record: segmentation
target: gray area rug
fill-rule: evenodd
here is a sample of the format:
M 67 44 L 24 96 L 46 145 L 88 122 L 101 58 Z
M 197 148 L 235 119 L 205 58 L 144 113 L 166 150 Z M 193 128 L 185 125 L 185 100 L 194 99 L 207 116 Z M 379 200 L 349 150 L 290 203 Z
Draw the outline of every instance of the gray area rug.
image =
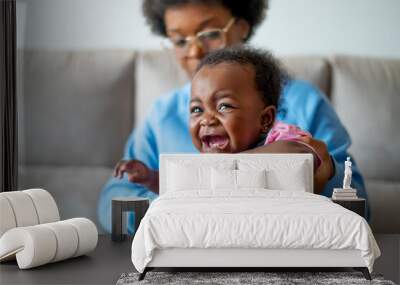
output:
M 139 273 L 123 273 L 117 282 L 117 285 L 150 284 L 155 284 L 159 285 L 168 284 L 176 285 L 191 284 L 211 284 L 215 285 L 220 284 L 224 285 L 239 284 L 269 284 L 273 285 L 278 284 L 326 284 L 330 285 L 343 284 L 363 284 L 396 285 L 392 281 L 384 280 L 381 275 L 372 275 L 373 281 L 366 280 L 361 272 L 148 272 L 144 280 L 138 281 Z

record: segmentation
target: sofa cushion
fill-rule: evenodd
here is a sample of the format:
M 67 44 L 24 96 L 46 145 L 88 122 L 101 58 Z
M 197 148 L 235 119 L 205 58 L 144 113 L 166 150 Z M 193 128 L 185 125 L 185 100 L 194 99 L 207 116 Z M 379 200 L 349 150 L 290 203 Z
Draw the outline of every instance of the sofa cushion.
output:
M 329 63 L 326 59 L 318 57 L 308 56 L 289 56 L 287 57 L 282 57 L 281 61 L 283 65 L 287 70 L 290 76 L 294 78 L 307 81 L 311 83 L 322 91 L 329 99 L 331 92 L 331 68 Z
M 353 144 L 350 151 L 355 157 L 365 177 L 386 180 L 395 180 L 399 181 L 400 155 L 399 149 L 400 145 L 400 114 L 399 110 L 400 106 L 400 60 L 349 57 L 342 56 L 333 58 L 333 75 L 332 98 L 334 106 L 352 138 Z
M 98 223 L 97 212 L 97 204 L 100 191 L 110 177 L 112 169 L 105 167 L 69 167 L 32 165 L 30 166 L 21 166 L 19 170 L 19 189 L 25 189 L 40 186 L 48 191 L 53 197 L 59 209 L 61 219 L 66 219 L 78 217 L 85 217 L 93 221 L 97 225 L 98 229 L 102 229 Z
M 160 51 L 143 51 L 137 54 L 135 76 L 136 87 L 135 91 L 135 125 L 138 126 L 144 119 L 148 113 L 151 105 L 155 99 L 163 95 L 172 90 L 182 86 L 188 82 L 188 78 L 184 71 L 179 67 L 175 60 L 174 54 L 170 51 L 166 50 Z
M 25 164 L 82 165 L 113 165 L 122 155 L 123 146 L 132 128 L 134 85 L 133 81 L 134 59 L 134 51 L 82 51 L 74 52 L 52 51 L 25 51 L 22 56 L 23 60 L 23 69 L 22 100 L 19 104 L 19 113 L 23 115 L 20 126 L 24 142 L 21 145 L 20 153 L 24 156 L 19 160 Z
M 173 53 L 167 50 L 161 51 L 144 51 L 137 54 L 135 78 L 136 85 L 135 110 L 135 125 L 138 125 L 145 117 L 149 110 L 152 103 L 158 97 L 164 95 L 168 92 L 184 85 L 189 80 L 187 76 L 177 63 Z M 325 93 L 329 98 L 330 92 L 330 80 L 331 76 L 329 63 L 325 59 L 317 57 L 302 57 L 288 57 L 282 58 L 282 62 L 285 68 L 287 68 L 289 74 L 295 78 L 309 81 Z

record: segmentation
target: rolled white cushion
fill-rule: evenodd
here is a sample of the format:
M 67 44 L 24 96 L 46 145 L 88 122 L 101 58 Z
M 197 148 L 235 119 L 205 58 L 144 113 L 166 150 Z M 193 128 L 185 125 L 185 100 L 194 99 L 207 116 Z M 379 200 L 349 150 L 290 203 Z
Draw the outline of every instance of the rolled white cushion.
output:
M 77 231 L 79 239 L 78 243 L 78 247 L 74 257 L 85 254 L 95 249 L 98 241 L 98 232 L 96 227 L 94 223 L 88 219 L 84 218 L 72 218 L 74 219 L 65 220 L 64 222 L 68 223 L 74 226 Z
M 28 194 L 34 203 L 39 220 L 39 224 L 55 222 L 60 220 L 60 216 L 59 213 L 58 208 L 55 201 L 49 192 L 43 189 L 29 189 L 21 192 Z
M 96 247 L 98 239 L 98 234 L 96 226 L 90 220 L 83 218 L 77 218 L 68 220 L 26 227 L 18 227 L 7 231 L 0 239 L 0 261 L 8 260 L 12 258 L 16 257 L 18 265 L 20 269 L 26 269 L 42 265 L 47 263 L 54 262 L 88 253 Z
M 8 230 L 17 227 L 16 222 L 13 210 L 8 199 L 1 195 L 3 193 L 0 193 L 0 237 Z
M 0 194 L 9 201 L 14 213 L 17 227 L 21 227 L 35 225 L 39 223 L 38 216 L 33 202 L 29 195 L 21 191 L 14 191 L 10 192 L 4 192 Z
M 56 237 L 57 245 L 56 252 L 51 262 L 55 262 L 69 258 L 75 255 L 78 248 L 79 239 L 78 234 L 74 227 L 70 223 L 63 221 L 58 222 L 43 224 L 44 227 L 47 227 L 52 230 Z
M 0 260 L 9 258 L 16 254 L 17 263 L 20 269 L 26 269 L 42 265 L 50 262 L 55 256 L 57 246 L 56 237 L 51 229 L 39 225 L 34 226 L 13 228 L 5 233 L 0 240 Z

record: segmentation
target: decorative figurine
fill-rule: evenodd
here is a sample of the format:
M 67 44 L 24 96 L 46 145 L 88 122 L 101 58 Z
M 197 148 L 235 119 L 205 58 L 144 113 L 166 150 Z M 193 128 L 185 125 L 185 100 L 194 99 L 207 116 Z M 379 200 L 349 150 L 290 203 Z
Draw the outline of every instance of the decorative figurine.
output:
M 351 187 L 352 173 L 352 163 L 349 156 L 345 162 L 345 166 L 343 183 L 343 187 L 341 188 L 334 188 L 332 196 L 332 199 L 337 200 L 342 200 L 357 199 L 357 190 Z
M 351 188 L 352 170 L 352 163 L 349 156 L 348 158 L 347 156 L 347 160 L 345 162 L 344 178 L 343 183 L 343 189 L 353 189 Z

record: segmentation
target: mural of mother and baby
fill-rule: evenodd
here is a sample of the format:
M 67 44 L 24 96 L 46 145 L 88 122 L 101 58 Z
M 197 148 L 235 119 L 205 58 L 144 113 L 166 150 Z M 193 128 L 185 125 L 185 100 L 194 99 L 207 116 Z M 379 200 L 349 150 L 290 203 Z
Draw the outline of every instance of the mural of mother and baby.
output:
M 344 163 L 349 155 L 347 151 L 351 143 L 350 137 L 326 97 L 317 89 L 306 82 L 292 79 L 287 76 L 278 63 L 268 52 L 251 48 L 245 45 L 265 17 L 268 7 L 267 0 L 235 1 L 213 0 L 148 0 L 143 2 L 143 12 L 148 24 L 153 32 L 166 38 L 172 43 L 176 59 L 192 80 L 181 88 L 172 91 L 156 100 L 142 125 L 133 130 L 126 144 L 123 158 L 116 166 L 114 175 L 103 188 L 99 199 L 98 212 L 100 222 L 106 231 L 111 232 L 111 199 L 117 196 L 140 196 L 155 199 L 158 193 L 158 154 L 165 153 L 226 152 L 308 153 L 313 153 L 316 167 L 314 186 L 315 193 L 331 197 L 333 188 L 342 186 L 344 175 Z M 364 183 L 356 164 L 352 158 L 352 186 L 358 190 L 358 196 L 366 198 Z M 129 215 L 128 230 L 132 233 L 133 215 Z

